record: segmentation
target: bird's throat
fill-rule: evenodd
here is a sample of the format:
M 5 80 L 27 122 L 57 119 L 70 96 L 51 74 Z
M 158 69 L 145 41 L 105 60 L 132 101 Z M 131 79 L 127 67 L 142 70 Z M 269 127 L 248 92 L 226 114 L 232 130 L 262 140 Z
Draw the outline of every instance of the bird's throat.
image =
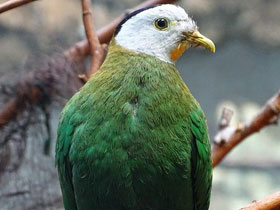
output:
M 170 59 L 175 62 L 176 61 L 177 61 L 188 47 L 188 44 L 185 42 L 180 42 L 172 51 L 171 49 L 170 55 Z

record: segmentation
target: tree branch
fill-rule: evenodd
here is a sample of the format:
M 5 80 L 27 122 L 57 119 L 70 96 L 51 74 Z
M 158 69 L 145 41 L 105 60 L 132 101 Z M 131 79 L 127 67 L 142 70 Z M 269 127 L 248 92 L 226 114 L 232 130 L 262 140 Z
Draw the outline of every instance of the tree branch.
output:
M 40 90 L 34 85 L 34 89 L 40 93 L 34 95 L 28 88 L 26 92 L 22 93 L 25 97 L 21 98 L 21 94 L 14 99 L 11 99 L 0 111 L 0 129 L 7 124 L 12 120 L 26 108 L 25 104 L 26 101 L 30 104 L 36 104 L 39 100 L 41 96 Z M 68 58 L 74 62 L 77 62 L 81 60 L 86 56 L 90 54 L 90 49 L 88 40 L 84 40 L 77 43 L 68 50 L 64 51 L 64 55 Z M 123 18 L 123 15 L 113 21 L 109 24 L 97 31 L 97 35 L 100 43 L 108 43 L 112 37 L 115 28 Z M 140 4 L 131 10 L 134 10 L 156 4 L 174 3 L 179 0 L 148 0 Z M 33 1 L 29 0 L 16 0 L 14 1 L 9 1 L 1 5 L 0 5 L 0 9 L 4 7 L 2 5 L 15 5 L 11 9 L 22 5 Z M 31 86 L 31 90 L 34 90 Z M 24 99 L 29 99 L 25 101 Z M 35 1 L 37 0 L 32 0 Z
M 240 209 L 241 210 L 279 210 L 280 208 L 280 191 L 277 192 L 266 197 L 262 199 L 257 201 L 253 201 L 252 204 L 249 205 L 245 207 Z
M 89 0 L 81 0 L 83 13 L 83 22 L 85 27 L 85 31 L 88 41 L 90 50 L 92 57 L 90 72 L 88 77 L 89 77 L 95 73 L 99 68 L 103 62 L 105 54 L 104 48 L 101 45 L 97 36 L 96 32 L 95 32 L 92 20 L 91 3 Z
M 280 89 L 277 94 L 269 100 L 259 113 L 250 121 L 249 121 L 244 124 L 240 124 L 235 128 L 231 127 L 227 127 L 219 131 L 215 138 L 214 143 L 215 143 L 212 149 L 212 163 L 213 167 L 219 164 L 222 159 L 238 144 L 244 140 L 247 137 L 259 131 L 266 126 L 277 123 L 279 117 L 280 111 Z
M 7 11 L 21 6 L 32 2 L 36 1 L 38 0 L 10 0 L 6 2 L 5 2 L 0 5 L 0 14 Z
M 13 119 L 28 106 L 28 104 L 36 103 L 40 98 L 42 95 L 41 91 L 36 87 L 32 87 L 32 88 L 27 90 L 29 91 L 28 93 L 24 91 L 20 92 L 18 96 L 14 99 L 7 103 L 1 111 L 0 114 L 0 129 L 5 125 L 7 124 Z
M 121 15 L 110 23 L 99 30 L 97 32 L 97 36 L 101 44 L 109 43 L 113 35 L 115 29 L 124 17 L 126 15 Z M 83 40 L 77 43 L 69 49 L 64 52 L 65 55 L 73 58 L 77 60 L 81 59 L 90 54 L 90 49 L 89 44 L 87 40 Z M 144 2 L 129 10 L 130 11 L 136 10 L 142 8 L 151 6 L 157 4 L 171 4 L 176 2 L 179 0 L 148 0 Z

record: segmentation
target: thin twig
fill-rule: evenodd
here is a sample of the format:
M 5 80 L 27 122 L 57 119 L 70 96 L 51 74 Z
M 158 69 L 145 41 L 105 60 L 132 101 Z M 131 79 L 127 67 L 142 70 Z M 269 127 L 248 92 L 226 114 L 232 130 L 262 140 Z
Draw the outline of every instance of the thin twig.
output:
M 10 0 L 1 4 L 0 5 L 0 14 L 7 11 L 21 6 L 32 2 L 36 1 L 38 0 Z
M 85 27 L 85 31 L 89 44 L 92 57 L 91 68 L 90 67 L 89 77 L 95 73 L 98 70 L 102 63 L 104 59 L 104 49 L 100 43 L 94 28 L 92 20 L 91 4 L 89 0 L 81 0 L 83 13 L 83 22 Z
M 77 60 L 81 59 L 90 54 L 90 49 L 89 44 L 87 40 L 82 40 L 74 45 L 69 49 L 64 52 L 65 55 L 73 58 Z M 97 35 L 100 43 L 102 44 L 109 43 L 113 35 L 115 29 L 124 17 L 124 15 L 121 15 L 110 23 L 99 30 L 97 31 Z M 176 2 L 179 0 L 148 0 L 144 2 L 129 10 L 130 11 L 136 10 L 142 8 L 151 6 L 157 4 L 171 4 Z
M 26 108 L 25 104 L 25 100 L 21 100 L 20 96 L 18 96 L 14 99 L 11 99 L 0 111 L 0 129 L 7 124 L 12 120 Z M 84 40 L 75 44 L 68 50 L 64 51 L 64 55 L 69 58 L 73 61 L 77 61 L 81 60 L 86 56 L 90 54 L 90 50 L 88 40 Z M 115 28 L 119 23 L 124 16 L 120 16 L 120 17 L 114 20 L 114 21 L 97 31 L 97 35 L 100 43 L 108 43 L 113 35 Z M 148 0 L 140 4 L 131 10 L 134 10 L 156 4 L 160 4 L 173 3 L 179 0 Z M 43 93 L 34 94 L 33 91 L 28 90 L 28 91 L 24 93 L 25 98 L 29 99 L 28 103 L 35 104 L 38 102 L 42 94 Z M 29 3 L 33 1 L 21 0 L 22 1 L 16 0 L 18 1 L 9 1 L 1 5 L 0 4 L 0 8 L 9 2 L 20 2 L 22 3 L 16 6 L 20 6 L 24 4 L 23 2 Z M 39 90 L 34 85 L 34 90 Z
M 222 144 L 214 144 L 212 151 L 212 163 L 213 167 L 219 164 L 222 159 L 238 144 L 244 140 L 247 137 L 259 131 L 266 126 L 277 123 L 279 117 L 280 111 L 280 89 L 277 94 L 269 100 L 259 113 L 250 121 L 249 121 L 244 124 L 239 124 L 236 128 L 228 127 L 220 131 L 216 136 L 216 142 L 225 142 Z
M 231 121 L 233 115 L 233 111 L 232 110 L 228 108 L 224 108 L 222 112 L 222 114 L 219 124 L 219 130 L 220 130 L 224 129 L 230 125 L 230 121 Z
M 245 207 L 240 209 L 241 210 L 280 210 L 280 191 L 277 192 L 272 194 L 262 199 L 257 201 L 253 201 L 252 204 L 249 205 Z
M 222 112 L 222 114 L 219 123 L 219 131 L 217 135 L 216 135 L 214 139 L 214 143 L 220 145 L 220 146 L 224 144 L 225 143 L 227 138 L 228 138 L 223 131 L 224 130 L 226 129 L 229 132 L 225 133 L 230 135 L 233 129 L 227 129 L 229 127 L 230 123 L 231 120 L 233 115 L 233 111 L 231 109 L 225 108 L 224 108 Z M 224 135 L 221 135 L 222 134 Z

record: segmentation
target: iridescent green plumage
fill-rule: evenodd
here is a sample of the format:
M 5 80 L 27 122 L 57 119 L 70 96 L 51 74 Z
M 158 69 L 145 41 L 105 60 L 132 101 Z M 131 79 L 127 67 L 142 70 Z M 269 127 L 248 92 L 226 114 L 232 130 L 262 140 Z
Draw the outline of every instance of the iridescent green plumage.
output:
M 212 175 L 211 171 L 210 148 L 206 123 L 202 110 L 184 83 L 174 65 L 160 60 L 155 57 L 127 50 L 117 45 L 113 42 L 110 47 L 108 56 L 101 68 L 68 103 L 62 113 L 58 130 L 58 135 L 56 151 L 56 161 L 66 210 L 192 210 L 207 210 L 209 205 Z

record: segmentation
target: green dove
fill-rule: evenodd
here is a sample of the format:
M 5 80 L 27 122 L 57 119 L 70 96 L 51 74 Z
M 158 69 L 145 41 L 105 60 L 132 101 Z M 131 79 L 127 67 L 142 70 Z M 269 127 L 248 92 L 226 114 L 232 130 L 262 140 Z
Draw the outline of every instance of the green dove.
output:
M 212 178 L 211 153 L 205 116 L 200 106 L 187 87 L 175 66 L 175 62 L 187 48 L 201 46 L 213 52 L 215 51 L 215 46 L 212 41 L 200 34 L 196 24 L 181 7 L 173 5 L 158 5 L 133 12 L 126 17 L 117 28 L 109 46 L 108 55 L 100 69 L 70 100 L 62 111 L 58 128 L 58 133 L 56 149 L 56 160 L 63 197 L 64 206 L 66 210 L 208 210 L 209 204 Z

